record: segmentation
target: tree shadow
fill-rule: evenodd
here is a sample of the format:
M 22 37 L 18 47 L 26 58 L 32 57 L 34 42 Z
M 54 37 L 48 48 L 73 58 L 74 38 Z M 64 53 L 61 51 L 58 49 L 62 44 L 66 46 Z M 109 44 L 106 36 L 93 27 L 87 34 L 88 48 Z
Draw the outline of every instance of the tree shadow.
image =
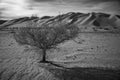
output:
M 48 65 L 46 66 L 48 67 L 44 67 L 44 68 L 54 75 L 56 77 L 61 80 L 119 80 L 120 76 L 120 70 L 107 69 L 97 68 L 83 68 L 79 67 L 67 68 L 59 66 L 53 65 L 55 66 L 51 66 L 51 64 L 50 64 Z

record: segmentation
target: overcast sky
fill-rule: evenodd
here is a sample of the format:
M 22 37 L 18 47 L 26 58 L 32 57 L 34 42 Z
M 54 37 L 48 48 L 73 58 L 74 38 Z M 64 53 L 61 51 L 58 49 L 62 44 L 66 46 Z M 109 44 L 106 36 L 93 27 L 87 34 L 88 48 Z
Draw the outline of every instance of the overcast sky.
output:
M 37 14 L 39 16 L 43 16 L 48 15 L 52 16 L 64 13 L 71 12 L 85 12 L 83 13 L 92 12 L 102 12 L 114 14 L 120 14 L 120 0 L 0 0 L 0 17 L 3 18 L 14 18 L 26 16 L 31 16 L 33 13 L 34 15 Z

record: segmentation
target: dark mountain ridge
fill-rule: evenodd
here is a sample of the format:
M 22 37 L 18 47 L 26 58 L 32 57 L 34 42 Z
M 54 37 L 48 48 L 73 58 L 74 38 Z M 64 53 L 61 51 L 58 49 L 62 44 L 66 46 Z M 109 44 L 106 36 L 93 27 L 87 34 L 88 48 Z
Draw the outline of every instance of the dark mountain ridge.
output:
M 24 17 L 16 19 L 6 21 L 6 22 L 0 25 L 0 28 L 11 27 L 22 27 L 28 24 L 28 22 L 33 21 L 39 23 L 39 25 L 45 24 L 51 26 L 57 26 L 62 24 L 63 25 L 65 24 L 70 25 L 74 25 L 78 26 L 81 30 L 82 31 L 119 31 L 120 29 L 120 15 L 115 15 L 104 13 L 94 13 L 96 12 L 89 13 L 69 12 L 70 13 L 63 14 L 56 16 L 46 16 L 40 17 L 42 18 L 31 16 L 33 17 Z
M 8 20 L 0 20 L 0 25 L 6 22 Z

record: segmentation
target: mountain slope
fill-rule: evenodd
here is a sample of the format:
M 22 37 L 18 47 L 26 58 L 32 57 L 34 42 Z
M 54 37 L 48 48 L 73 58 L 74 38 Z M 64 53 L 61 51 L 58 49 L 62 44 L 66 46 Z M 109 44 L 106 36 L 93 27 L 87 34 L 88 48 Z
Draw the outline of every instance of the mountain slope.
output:
M 5 26 L 14 27 L 22 27 L 27 26 L 27 24 L 31 21 L 33 21 L 39 23 L 40 27 L 43 23 L 44 24 L 51 26 L 66 25 L 64 24 L 70 25 L 74 25 L 78 26 L 81 30 L 82 31 L 119 31 L 120 29 L 120 16 L 118 15 L 114 15 L 103 13 L 93 13 L 95 12 L 84 14 L 86 13 L 78 13 L 70 12 L 68 13 L 56 16 L 44 16 L 40 18 L 36 17 L 30 17 L 32 18 L 26 17 L 21 18 L 8 21 L 1 25 L 0 26 L 2 28 L 7 27 Z
M 17 24 L 21 24 L 25 22 L 27 22 L 33 20 L 40 19 L 37 17 L 24 17 L 16 19 L 6 21 L 6 22 L 0 25 L 0 28 L 3 28 L 8 26 L 12 26 Z
M 8 20 L 0 20 L 0 25 L 6 22 Z

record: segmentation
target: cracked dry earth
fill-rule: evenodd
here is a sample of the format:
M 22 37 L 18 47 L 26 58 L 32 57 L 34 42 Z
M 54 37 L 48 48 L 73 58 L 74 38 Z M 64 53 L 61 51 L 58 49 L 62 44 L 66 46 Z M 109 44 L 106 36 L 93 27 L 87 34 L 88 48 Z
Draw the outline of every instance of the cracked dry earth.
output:
M 47 51 L 48 55 L 47 59 L 51 61 L 55 61 L 56 63 L 64 66 L 65 67 L 73 67 L 71 68 L 67 68 L 67 69 L 59 67 L 57 67 L 53 65 L 45 63 L 39 63 L 40 58 L 41 60 L 41 56 L 42 55 L 38 54 L 42 52 L 39 49 L 24 45 L 24 46 L 18 44 L 14 39 L 12 34 L 4 32 L 0 33 L 0 80 L 119 80 L 120 72 L 118 69 L 119 69 L 120 65 L 120 58 L 119 60 L 120 55 L 119 51 L 120 51 L 118 47 L 120 47 L 119 43 L 116 42 L 120 40 L 120 35 L 118 34 L 116 38 L 113 34 L 112 36 L 111 34 L 112 38 L 108 37 L 107 40 L 109 41 L 111 40 L 111 43 L 108 42 L 108 44 L 101 45 L 104 37 L 98 38 L 97 35 L 95 39 L 95 35 L 91 35 L 87 34 L 85 37 L 82 33 L 82 35 L 80 35 L 80 39 L 78 38 L 74 40 L 63 43 L 59 45 L 59 49 Z M 105 67 L 114 68 L 119 68 L 116 70 L 110 70 L 91 68 L 81 68 L 83 67 L 102 67 L 107 68 Z M 102 39 L 100 41 L 101 43 L 96 42 L 100 39 Z M 110 39 L 114 38 L 114 40 L 112 40 Z M 105 44 L 107 42 L 106 40 Z M 96 39 L 95 41 L 93 40 Z M 114 47 L 109 47 L 112 46 Z M 114 46 L 113 44 L 114 42 Z

